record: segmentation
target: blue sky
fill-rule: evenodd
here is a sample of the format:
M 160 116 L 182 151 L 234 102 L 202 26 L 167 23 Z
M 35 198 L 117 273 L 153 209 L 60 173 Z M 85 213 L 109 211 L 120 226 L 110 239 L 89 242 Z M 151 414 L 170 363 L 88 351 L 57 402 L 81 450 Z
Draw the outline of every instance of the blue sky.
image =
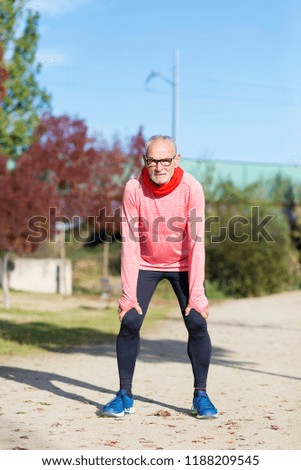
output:
M 102 136 L 109 141 L 116 133 L 123 139 L 134 134 L 143 125 L 145 138 L 158 133 L 171 134 L 172 110 L 172 86 L 160 77 L 153 78 L 145 87 L 146 77 L 154 70 L 172 81 L 173 53 L 176 48 L 179 52 L 179 102 L 177 144 L 182 157 L 281 163 L 301 162 L 301 27 L 301 2 L 297 0 L 72 0 L 33 0 L 26 3 L 41 12 L 38 58 L 42 65 L 39 81 L 52 95 L 53 114 L 58 115 L 65 113 L 85 119 L 91 134 Z

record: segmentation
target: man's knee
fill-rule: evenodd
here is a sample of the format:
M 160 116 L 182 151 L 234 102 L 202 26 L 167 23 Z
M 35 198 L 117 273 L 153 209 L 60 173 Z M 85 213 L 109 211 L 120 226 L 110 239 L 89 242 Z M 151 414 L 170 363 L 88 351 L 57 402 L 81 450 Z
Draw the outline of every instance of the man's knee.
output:
M 139 332 L 140 329 L 142 324 L 143 318 L 143 316 L 137 312 L 138 311 L 134 308 L 133 308 L 127 312 L 124 316 L 122 320 L 121 329 L 133 332 Z
M 207 322 L 202 316 L 199 312 L 194 309 L 191 309 L 189 313 L 185 318 L 185 323 L 189 333 L 192 334 L 198 334 L 198 333 L 202 334 L 207 333 Z

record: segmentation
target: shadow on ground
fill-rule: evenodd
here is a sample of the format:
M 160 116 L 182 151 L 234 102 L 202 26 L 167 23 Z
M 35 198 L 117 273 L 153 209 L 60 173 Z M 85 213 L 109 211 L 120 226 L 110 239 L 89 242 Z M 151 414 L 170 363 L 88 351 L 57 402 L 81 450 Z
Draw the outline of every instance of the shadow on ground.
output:
M 76 346 L 80 344 L 96 344 L 111 343 L 115 340 L 116 334 L 104 332 L 98 329 L 79 327 L 63 327 L 53 324 L 42 322 L 35 322 L 17 323 L 7 320 L 0 320 L 0 338 L 20 344 L 35 346 L 48 351 L 60 351 L 66 344 L 70 347 Z
M 98 415 L 103 404 L 92 401 L 85 396 L 85 392 L 90 390 L 107 394 L 114 395 L 116 391 L 58 374 L 15 367 L 0 366 L 0 378 L 25 384 L 32 387 L 49 392 L 64 398 L 94 405 Z M 143 339 L 139 359 L 140 361 L 148 363 L 166 363 L 170 362 L 174 363 L 183 364 L 189 362 L 186 351 L 186 341 L 167 339 L 161 340 Z M 301 380 L 301 377 L 296 377 L 273 373 L 269 371 L 259 370 L 260 364 L 235 360 L 231 358 L 232 354 L 230 349 L 214 348 L 211 363 L 219 366 L 233 368 L 260 374 L 270 375 L 283 378 L 297 380 Z M 77 352 L 98 356 L 115 357 L 115 344 L 105 344 L 98 347 L 87 346 L 73 349 L 63 353 L 72 353 Z M 187 413 L 186 409 L 175 407 L 163 402 L 152 400 L 142 396 L 135 396 L 136 400 L 151 402 L 163 407 L 169 408 L 181 413 Z M 64 385 L 70 385 L 78 387 L 83 390 L 83 394 L 71 393 L 64 389 Z
M 97 415 L 101 416 L 101 411 L 104 404 L 93 401 L 82 395 L 68 392 L 64 389 L 64 385 L 71 385 L 83 389 L 83 392 L 91 390 L 101 393 L 107 393 L 110 399 L 116 394 L 116 390 L 113 390 L 68 377 L 58 374 L 13 367 L 0 366 L 0 378 L 16 382 L 48 392 L 63 398 L 77 401 L 95 406 Z M 187 414 L 189 410 L 182 408 L 176 407 L 166 403 L 141 396 L 135 394 L 135 400 L 152 403 L 182 413 Z

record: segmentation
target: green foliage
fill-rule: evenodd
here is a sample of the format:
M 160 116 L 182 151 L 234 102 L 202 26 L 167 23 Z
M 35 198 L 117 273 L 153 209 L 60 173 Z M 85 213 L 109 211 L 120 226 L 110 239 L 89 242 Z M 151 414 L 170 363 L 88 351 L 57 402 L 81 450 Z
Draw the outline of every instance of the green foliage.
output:
M 295 188 L 293 188 L 290 178 L 282 176 L 279 172 L 274 178 L 270 180 L 270 185 L 269 183 L 270 188 L 269 195 L 270 197 L 277 205 L 282 206 L 287 203 L 290 206 L 295 204 L 296 200 Z
M 301 264 L 301 203 L 300 205 L 301 197 L 301 185 L 297 186 L 292 184 L 292 181 L 288 178 L 284 178 L 280 173 L 272 180 L 271 189 L 271 196 L 274 202 L 280 207 L 282 207 L 290 228 L 290 233 L 293 244 L 299 252 L 299 259 Z
M 235 296 L 246 296 L 268 294 L 286 289 L 301 287 L 300 273 L 301 245 L 301 215 L 298 205 L 299 198 L 298 186 L 294 185 L 290 179 L 279 174 L 272 180 L 254 182 L 242 189 L 235 185 L 231 179 L 222 179 L 214 183 L 212 170 L 203 183 L 205 191 L 207 206 L 206 221 L 206 278 L 228 295 Z
M 211 207 L 211 215 L 214 215 L 215 219 L 207 218 L 206 262 L 207 278 L 214 283 L 227 294 L 234 296 L 255 296 L 272 293 L 295 287 L 297 267 L 297 259 L 296 252 L 292 246 L 287 221 L 279 209 L 268 205 L 252 206 L 244 204 L 231 205 L 218 203 L 215 208 Z
M 39 114 L 48 107 L 50 97 L 44 90 L 40 88 L 36 78 L 40 70 L 40 65 L 35 63 L 35 58 L 39 36 L 37 31 L 39 15 L 29 10 L 25 10 L 23 0 L 2 0 L 0 14 L 0 47 L 4 52 L 4 64 L 9 76 L 5 84 L 6 92 L 0 108 L 0 151 L 12 159 L 16 159 L 28 148 L 32 141 L 34 133 L 39 121 Z

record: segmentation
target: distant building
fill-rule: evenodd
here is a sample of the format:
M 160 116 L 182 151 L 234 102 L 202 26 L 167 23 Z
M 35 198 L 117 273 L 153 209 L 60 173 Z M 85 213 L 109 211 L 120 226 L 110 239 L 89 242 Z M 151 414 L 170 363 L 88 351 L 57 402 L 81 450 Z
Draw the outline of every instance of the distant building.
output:
M 289 177 L 294 186 L 301 188 L 301 159 L 297 162 L 289 164 L 250 162 L 231 161 L 187 159 L 184 158 L 180 160 L 182 168 L 191 174 L 202 183 L 207 175 L 210 174 L 214 182 L 230 180 L 238 187 L 243 188 L 260 180 L 267 183 L 280 174 L 284 179 Z

